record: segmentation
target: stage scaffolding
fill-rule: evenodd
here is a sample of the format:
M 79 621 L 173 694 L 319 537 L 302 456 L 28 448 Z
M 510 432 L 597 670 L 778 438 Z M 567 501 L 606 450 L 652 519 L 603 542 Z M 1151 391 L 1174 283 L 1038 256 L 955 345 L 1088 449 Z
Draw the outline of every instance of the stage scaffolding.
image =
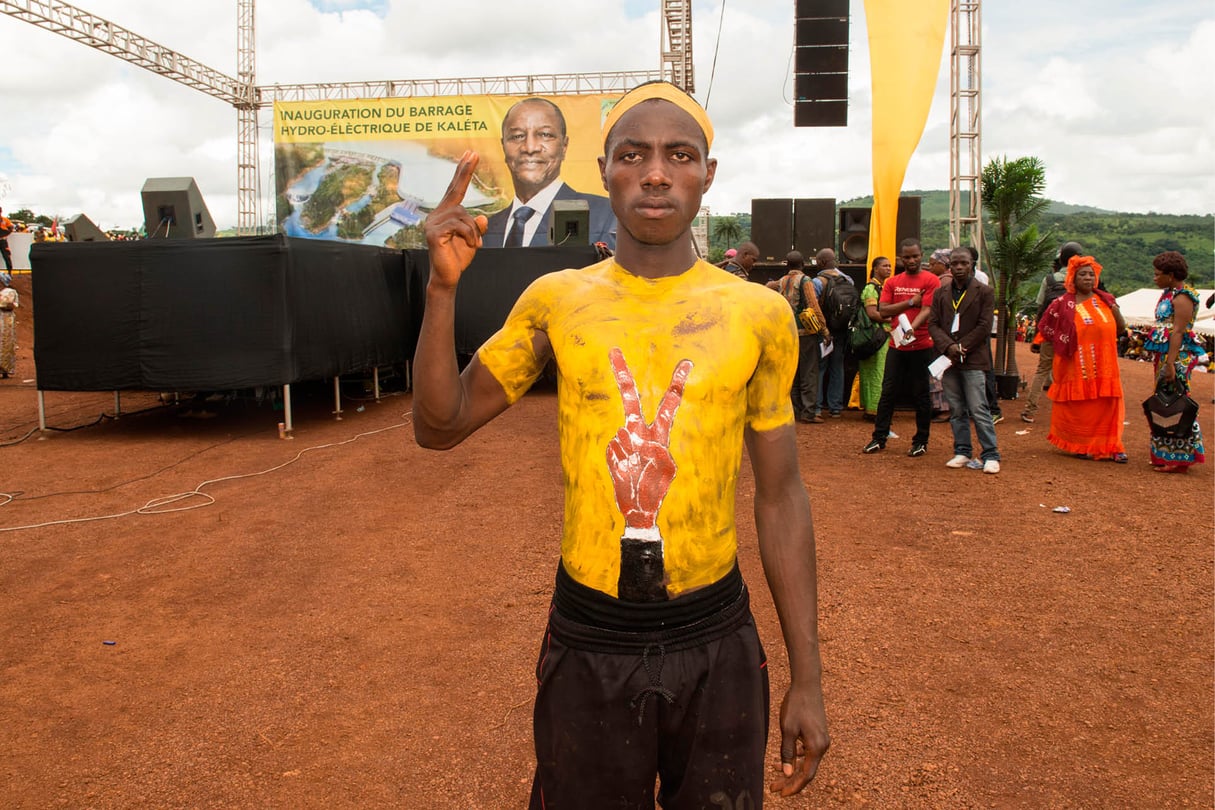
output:
M 980 0 L 951 0 L 951 61 L 950 148 L 951 169 L 949 203 L 950 243 L 955 247 L 970 244 L 982 251 L 981 184 L 981 27 Z
M 475 78 L 382 80 L 366 82 L 256 85 L 255 56 L 255 0 L 238 0 L 237 43 L 237 77 L 233 78 L 89 12 L 58 0 L 0 0 L 0 12 L 112 55 L 227 102 L 237 109 L 237 163 L 238 235 L 254 235 L 259 221 L 258 110 L 279 101 L 296 101 L 453 95 L 548 95 L 620 93 L 647 80 L 666 79 L 690 92 L 694 90 L 692 55 L 691 0 L 660 0 L 660 54 L 658 70 Z

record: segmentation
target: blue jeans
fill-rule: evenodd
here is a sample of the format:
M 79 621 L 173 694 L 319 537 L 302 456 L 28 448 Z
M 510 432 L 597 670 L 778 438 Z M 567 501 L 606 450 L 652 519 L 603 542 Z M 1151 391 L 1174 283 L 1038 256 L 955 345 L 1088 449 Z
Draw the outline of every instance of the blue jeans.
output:
M 973 418 L 976 436 L 982 449 L 981 460 L 986 461 L 1000 459 L 992 416 L 987 404 L 985 371 L 978 369 L 960 369 L 950 368 L 943 375 L 942 384 L 950 409 L 951 416 L 950 423 L 953 434 L 954 454 L 972 457 L 970 422 Z
M 844 404 L 844 373 L 845 351 L 848 341 L 848 336 L 846 332 L 839 335 L 832 333 L 833 343 L 833 351 L 820 366 L 818 377 L 818 386 L 819 390 L 818 401 L 819 407 L 825 406 L 830 412 L 839 412 L 843 410 Z M 826 376 L 826 386 L 824 389 L 824 376 Z

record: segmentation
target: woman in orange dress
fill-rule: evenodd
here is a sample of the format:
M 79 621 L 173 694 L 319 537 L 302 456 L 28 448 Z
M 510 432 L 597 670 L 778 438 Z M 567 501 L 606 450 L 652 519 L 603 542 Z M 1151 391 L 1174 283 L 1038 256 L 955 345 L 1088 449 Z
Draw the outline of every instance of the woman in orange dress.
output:
M 1047 393 L 1053 403 L 1048 441 L 1065 451 L 1086 459 L 1109 459 L 1124 464 L 1127 460 L 1123 442 L 1124 402 L 1118 363 L 1117 336 L 1125 330 L 1126 324 L 1113 296 L 1096 288 L 1102 268 L 1092 256 L 1075 256 L 1069 259 L 1065 284 L 1067 292 L 1051 303 L 1039 323 L 1039 330 L 1054 347 L 1053 381 Z

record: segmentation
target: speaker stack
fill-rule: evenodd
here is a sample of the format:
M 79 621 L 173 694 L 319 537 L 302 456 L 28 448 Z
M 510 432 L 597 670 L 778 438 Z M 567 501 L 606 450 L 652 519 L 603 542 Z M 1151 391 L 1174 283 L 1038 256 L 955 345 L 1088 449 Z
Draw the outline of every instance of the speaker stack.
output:
M 870 226 L 872 213 L 870 207 L 841 207 L 838 214 L 839 236 L 838 257 L 842 270 L 863 283 L 867 276 L 870 262 L 869 249 Z M 896 227 L 896 239 L 895 248 L 897 252 L 903 240 L 909 238 L 921 239 L 921 196 L 904 196 L 899 199 Z M 888 257 L 894 266 L 894 272 L 900 271 L 897 254 Z
M 800 127 L 847 126 L 849 0 L 797 0 L 795 26 L 794 125 Z
M 788 252 L 798 250 L 809 263 L 818 250 L 834 246 L 834 223 L 835 202 L 834 198 L 777 198 L 752 200 L 751 238 L 760 251 L 759 263 L 783 266 Z

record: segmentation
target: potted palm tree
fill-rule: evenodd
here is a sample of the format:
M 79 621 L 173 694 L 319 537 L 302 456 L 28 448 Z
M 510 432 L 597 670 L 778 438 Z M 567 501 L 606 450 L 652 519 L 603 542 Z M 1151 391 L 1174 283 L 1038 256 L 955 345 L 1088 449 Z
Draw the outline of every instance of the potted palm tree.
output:
M 1054 232 L 1039 233 L 1037 222 L 1050 203 L 1042 195 L 1046 185 L 1044 164 L 1032 155 L 1010 161 L 1004 156 L 993 159 L 983 167 L 981 178 L 981 196 L 987 224 L 983 246 L 984 262 L 996 285 L 997 341 L 993 364 L 999 396 L 1004 399 L 1016 398 L 1020 380 L 1015 354 L 1015 308 L 1019 288 L 1027 279 L 1040 277 L 1049 265 L 1053 252 Z

